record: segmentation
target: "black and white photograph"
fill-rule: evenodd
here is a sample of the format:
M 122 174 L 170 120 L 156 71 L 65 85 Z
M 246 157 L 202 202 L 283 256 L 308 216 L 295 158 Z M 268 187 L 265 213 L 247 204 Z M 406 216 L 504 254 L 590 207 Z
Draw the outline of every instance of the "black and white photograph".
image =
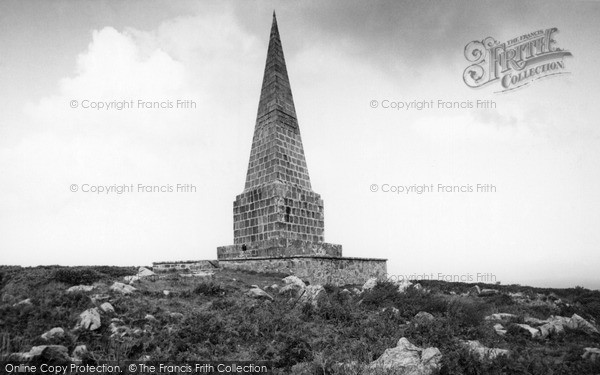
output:
M 115 374 L 500 375 L 600 375 L 600 73 L 600 0 L 553 1 L 273 0 L 96 0 L 3 0 L 0 7 L 0 374 Z

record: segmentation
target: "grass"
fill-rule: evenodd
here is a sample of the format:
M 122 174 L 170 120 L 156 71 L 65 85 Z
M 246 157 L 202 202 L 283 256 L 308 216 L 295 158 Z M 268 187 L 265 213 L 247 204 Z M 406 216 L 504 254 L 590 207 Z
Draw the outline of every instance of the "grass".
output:
M 501 290 L 501 294 L 485 298 L 460 295 L 470 288 L 469 284 L 426 281 L 421 283 L 430 293 L 409 288 L 405 293 L 398 293 L 396 286 L 386 282 L 379 283 L 371 290 L 358 295 L 342 292 L 343 288 L 326 284 L 325 294 L 316 304 L 292 305 L 290 298 L 269 290 L 268 286 L 281 283 L 283 275 L 221 270 L 211 279 L 180 277 L 175 273 L 168 274 L 154 282 L 146 280 L 134 285 L 139 291 L 124 297 L 109 290 L 110 284 L 136 272 L 133 268 L 105 267 L 80 267 L 72 268 L 54 266 L 32 268 L 0 267 L 0 285 L 2 296 L 0 307 L 0 361 L 12 352 L 28 351 L 32 345 L 45 344 L 39 335 L 54 327 L 63 327 L 68 334 L 55 343 L 66 346 L 71 352 L 76 345 L 85 344 L 92 353 L 92 361 L 115 360 L 135 360 L 147 355 L 154 361 L 212 360 L 217 361 L 271 361 L 277 374 L 357 374 L 402 337 L 421 347 L 437 346 L 443 354 L 440 374 L 600 374 L 600 364 L 581 359 L 583 347 L 600 347 L 600 338 L 571 331 L 544 341 L 535 340 L 508 322 L 506 336 L 498 336 L 484 316 L 497 312 L 509 312 L 518 315 L 517 322 L 528 316 L 547 318 L 549 314 L 570 315 L 577 313 L 587 319 L 597 319 L 600 293 L 580 288 L 558 290 L 494 285 L 489 287 Z M 96 306 L 89 297 L 95 294 L 107 294 L 117 315 L 103 314 L 101 329 L 91 332 L 71 332 L 81 311 Z M 478 340 L 485 346 L 510 349 L 512 354 L 492 361 L 479 361 L 461 345 L 460 340 Z M 538 293 L 546 295 L 553 293 L 563 300 L 564 305 L 515 303 L 508 294 L 522 292 L 535 299 Z M 274 302 L 251 299 L 244 294 L 255 283 L 275 297 Z M 110 320 L 117 316 L 132 333 L 121 337 L 111 337 Z M 430 312 L 435 318 L 432 322 L 416 326 L 408 323 L 420 311 Z M 88 293 L 64 293 L 67 288 L 80 283 L 95 284 L 97 289 Z M 33 306 L 13 307 L 14 303 L 31 297 Z M 155 320 L 145 320 L 147 314 L 153 315 Z

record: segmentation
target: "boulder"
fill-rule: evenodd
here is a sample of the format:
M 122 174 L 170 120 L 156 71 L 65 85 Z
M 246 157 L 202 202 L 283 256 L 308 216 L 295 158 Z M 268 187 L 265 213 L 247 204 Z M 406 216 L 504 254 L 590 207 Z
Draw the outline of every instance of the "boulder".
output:
M 507 331 L 503 326 L 503 325 L 498 323 L 494 325 L 494 329 L 497 334 L 501 336 L 504 336 L 507 332 Z
M 29 352 L 14 353 L 10 355 L 9 360 L 14 361 L 22 361 L 24 362 L 29 361 L 42 363 L 50 365 L 66 364 L 71 363 L 71 359 L 68 354 L 68 350 L 65 346 L 59 345 L 44 345 L 40 346 L 35 346 L 31 348 Z
M 490 348 L 486 347 L 479 342 L 475 340 L 470 340 L 466 341 L 462 341 L 462 343 L 471 353 L 476 355 L 480 360 L 485 360 L 487 359 L 492 360 L 501 355 L 507 355 L 511 352 L 509 350 L 496 348 Z
M 596 362 L 600 360 L 600 348 L 586 347 L 582 356 L 583 359 L 587 359 L 593 362 Z
M 110 288 L 110 290 L 126 295 L 126 294 L 130 294 L 137 290 L 137 289 L 132 286 L 124 284 L 119 282 L 115 282 Z
M 14 304 L 13 307 L 22 307 L 31 306 L 33 305 L 30 298 L 28 298 L 23 300 L 22 300 L 17 303 Z
M 309 285 L 305 288 L 305 292 L 300 299 L 300 302 L 305 303 L 309 303 L 316 307 L 318 300 L 318 298 L 323 294 L 321 293 L 326 293 L 324 288 L 320 285 Z
M 524 320 L 525 323 L 532 325 L 542 325 L 548 323 L 548 320 L 543 320 L 531 317 L 525 317 Z
M 412 285 L 414 284 L 408 280 L 404 279 L 403 279 L 401 280 L 400 280 L 395 283 L 398 287 L 398 292 L 403 293 Z
M 144 318 L 144 319 L 152 322 L 156 321 L 156 319 L 153 315 L 149 314 L 146 314 Z
M 517 316 L 513 314 L 507 313 L 496 313 L 485 317 L 485 320 L 492 321 L 504 321 L 517 318 Z
M 517 324 L 515 325 L 527 331 L 531 334 L 532 339 L 533 338 L 535 338 L 541 335 L 539 330 L 530 326 L 527 324 Z
M 246 293 L 247 296 L 258 299 L 262 299 L 273 300 L 273 297 L 267 293 L 263 290 L 257 287 L 253 287 L 247 292 Z
M 100 307 L 101 310 L 106 313 L 115 313 L 114 307 L 108 302 L 105 302 L 101 304 Z
M 53 328 L 41 335 L 41 338 L 45 340 L 50 340 L 59 339 L 63 338 L 65 333 L 63 328 L 59 327 L 54 327 L 56 328 Z
M 571 318 L 572 321 L 574 326 L 578 329 L 588 334 L 598 334 L 599 332 L 597 328 L 592 324 L 580 316 L 576 314 L 573 314 Z
M 108 300 L 110 297 L 109 295 L 103 294 L 95 294 L 90 297 L 91 301 L 95 304 L 104 301 Z
M 282 279 L 285 284 L 282 288 L 279 289 L 279 294 L 284 294 L 288 293 L 292 295 L 291 296 L 296 298 L 303 294 L 306 287 L 306 284 L 300 279 L 296 276 L 292 275 L 286 277 Z
M 168 290 L 163 290 L 163 295 L 167 297 L 172 293 Z
M 363 291 L 370 290 L 374 288 L 376 286 L 377 282 L 377 278 L 369 278 L 364 284 L 362 288 Z
M 384 353 L 376 360 L 370 363 L 367 368 L 366 374 L 376 374 L 382 371 L 392 372 L 396 374 L 427 375 L 431 374 L 439 369 L 442 355 L 438 349 L 433 347 L 424 349 L 411 344 L 407 338 L 402 337 L 395 348 L 386 349 Z
M 140 267 L 138 271 L 138 272 L 137 276 L 141 278 L 146 277 L 155 276 L 156 274 L 152 271 L 144 267 Z
M 74 349 L 71 355 L 73 361 L 77 362 L 81 362 L 86 358 L 88 357 L 89 353 L 87 348 L 86 345 L 79 345 L 74 348 Z
M 478 296 L 481 292 L 480 286 L 476 285 L 470 288 L 469 287 L 468 294 L 471 295 Z
M 92 285 L 79 285 L 77 286 L 73 286 L 67 289 L 66 291 L 67 293 L 82 292 L 89 292 L 91 291 L 96 287 Z
M 95 330 L 101 327 L 101 321 L 100 314 L 97 308 L 91 308 L 81 313 L 79 317 L 79 322 L 75 328 L 78 329 L 91 330 L 89 331 Z
M 423 288 L 421 284 L 419 283 L 415 284 L 414 284 L 413 288 L 416 290 L 422 290 Z
M 182 313 L 176 312 L 171 312 L 169 315 L 171 318 L 179 320 L 184 318 L 184 315 Z
M 124 281 L 130 285 L 140 281 L 140 277 L 137 275 L 133 275 L 129 276 L 125 276 L 124 278 Z

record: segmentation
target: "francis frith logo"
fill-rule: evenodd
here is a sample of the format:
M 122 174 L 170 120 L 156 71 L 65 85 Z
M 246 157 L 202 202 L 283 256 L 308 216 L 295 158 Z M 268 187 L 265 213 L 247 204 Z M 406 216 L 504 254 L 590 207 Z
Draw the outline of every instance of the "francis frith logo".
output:
M 514 38 L 503 43 L 498 42 L 493 37 L 488 37 L 480 41 L 473 41 L 466 45 L 464 53 L 466 59 L 473 64 L 466 68 L 463 74 L 463 80 L 469 87 L 476 88 L 482 87 L 497 81 L 501 87 L 497 92 L 504 92 L 525 86 L 538 79 L 567 73 L 564 58 L 573 55 L 568 51 L 557 47 L 555 37 L 559 29 L 554 28 L 542 29 Z

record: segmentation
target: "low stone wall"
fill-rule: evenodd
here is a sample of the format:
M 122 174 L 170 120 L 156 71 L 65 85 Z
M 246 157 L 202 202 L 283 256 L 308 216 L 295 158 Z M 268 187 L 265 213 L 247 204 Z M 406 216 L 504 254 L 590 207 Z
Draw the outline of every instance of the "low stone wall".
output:
M 219 262 L 216 260 L 199 260 L 197 261 L 190 261 L 168 262 L 153 262 L 153 270 L 155 273 L 178 272 L 190 272 L 204 270 L 209 270 L 219 268 Z
M 243 259 L 243 258 L 220 260 L 219 265 L 223 268 L 243 270 L 252 270 L 258 272 L 277 272 L 296 276 L 313 284 L 331 284 L 335 285 L 356 284 L 362 284 L 372 277 L 385 278 L 387 272 L 386 259 L 337 257 L 299 256 L 293 256 L 284 258 L 263 258 Z
M 287 257 L 291 256 L 302 255 L 338 257 L 342 257 L 342 245 L 326 243 L 315 243 L 306 241 L 290 240 L 283 238 L 278 239 L 273 239 L 262 241 L 258 241 L 252 244 L 244 250 L 242 245 L 233 245 L 217 247 L 217 258 L 220 260 L 236 258 L 258 258 Z

